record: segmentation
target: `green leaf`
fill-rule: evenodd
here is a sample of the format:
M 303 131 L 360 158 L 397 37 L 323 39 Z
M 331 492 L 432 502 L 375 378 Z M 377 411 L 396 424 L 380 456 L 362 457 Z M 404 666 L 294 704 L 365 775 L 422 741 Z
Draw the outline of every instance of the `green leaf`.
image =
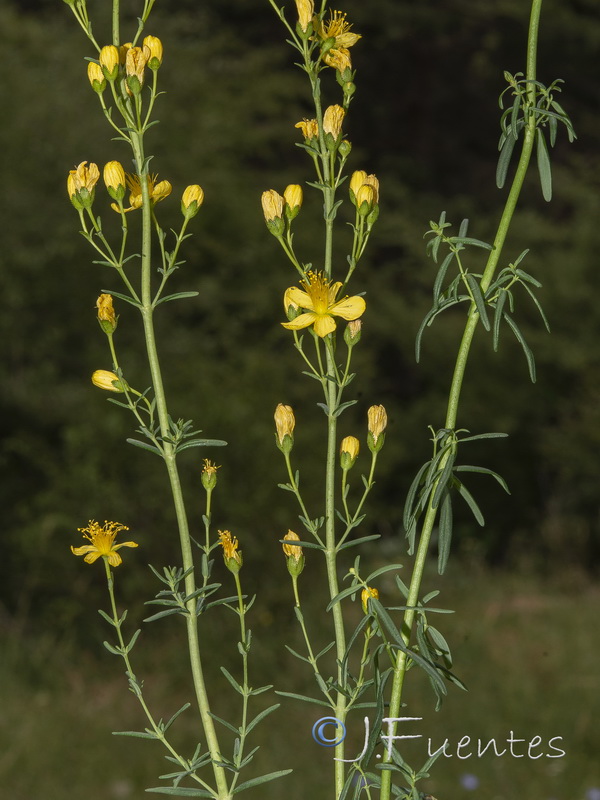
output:
M 535 384 L 536 378 L 535 360 L 531 350 L 525 340 L 515 321 L 505 312 L 504 317 L 511 328 L 515 336 L 521 345 L 528 364 L 529 371 L 531 382 Z
M 333 414 L 334 418 L 339 417 L 344 410 L 354 405 L 359 401 L 355 400 L 352 400 L 343 403 L 337 407 Z
M 275 704 L 259 713 L 254 719 L 249 722 L 246 728 L 246 732 L 247 734 L 268 715 L 280 707 L 280 704 Z
M 187 702 L 177 711 L 176 711 L 164 726 L 164 732 L 166 732 L 176 719 L 186 710 L 191 706 L 191 703 Z
M 511 112 L 511 119 L 510 123 L 512 136 L 516 142 L 518 136 L 518 132 L 517 123 L 520 109 L 521 105 L 521 98 L 519 94 L 515 98 Z
M 496 172 L 496 184 L 499 189 L 503 188 L 514 147 L 517 139 L 510 134 L 508 134 L 505 139 L 500 152 Z
M 479 283 L 471 273 L 467 273 L 465 277 L 471 291 L 476 307 L 481 319 L 482 324 L 488 332 L 490 329 L 490 325 L 484 300 Z
M 454 472 L 469 472 L 489 475 L 496 479 L 502 488 L 510 495 L 510 491 L 504 479 L 497 473 L 487 468 L 468 465 L 462 465 L 455 467 Z
M 440 266 L 434 283 L 433 292 L 433 300 L 435 308 L 439 303 L 439 297 L 444 279 L 448 268 L 455 255 L 455 254 L 452 250 L 446 257 Z
M 201 797 L 214 798 L 214 793 L 200 789 L 181 787 L 155 787 L 144 790 L 148 792 L 156 793 L 179 797 Z
M 502 288 L 498 290 L 498 296 L 495 305 L 495 310 L 493 324 L 493 348 L 495 352 L 498 350 L 500 327 L 501 321 L 503 317 L 503 311 L 508 292 Z
M 153 740 L 157 738 L 156 734 L 152 732 L 124 731 L 113 731 L 111 735 L 120 736 L 125 736 L 138 738 L 149 739 Z
M 175 293 L 161 298 L 154 304 L 157 306 L 162 303 L 168 302 L 173 300 L 180 299 L 195 297 L 199 295 L 199 292 L 195 291 L 187 291 Z
M 543 196 L 546 201 L 550 201 L 552 197 L 552 181 L 550 160 L 543 132 L 539 127 L 537 130 L 537 163 Z
M 294 770 L 291 769 L 286 769 L 269 773 L 264 775 L 247 781 L 239 785 L 235 788 L 234 793 L 238 793 L 246 789 L 253 787 L 289 774 Z
M 130 304 L 138 308 L 141 308 L 141 304 L 128 295 L 123 294 L 109 289 L 102 289 L 101 292 L 110 294 L 110 295 Z
M 330 704 L 323 701 L 312 698 L 305 696 L 299 694 L 275 690 L 277 695 L 291 698 L 318 705 L 327 708 L 331 708 Z
M 453 518 L 451 496 L 450 491 L 446 490 L 440 509 L 439 531 L 438 552 L 438 572 L 441 576 L 444 573 L 449 557 L 452 538 Z
M 343 544 L 338 547 L 338 551 L 362 544 L 368 541 L 373 541 L 381 538 L 381 534 L 373 534 L 368 536 L 362 537 L 344 542 Z
M 177 446 L 177 451 L 179 452 L 189 448 L 195 447 L 216 446 L 226 446 L 227 442 L 222 440 L 206 439 L 194 439 L 196 440 L 187 441 Z
M 485 523 L 484 518 L 478 505 L 471 494 L 466 488 L 463 483 L 456 479 L 457 489 L 461 496 L 469 506 L 476 520 L 480 526 L 484 526 Z
M 130 444 L 145 450 L 149 451 L 158 455 L 162 457 L 163 453 L 157 447 L 135 439 L 127 438 L 126 442 Z

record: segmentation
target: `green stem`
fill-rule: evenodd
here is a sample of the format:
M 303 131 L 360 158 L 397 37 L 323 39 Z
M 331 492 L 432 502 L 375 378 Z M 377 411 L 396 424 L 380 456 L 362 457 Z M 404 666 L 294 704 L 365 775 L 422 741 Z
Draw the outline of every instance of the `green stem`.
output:
M 495 239 L 481 281 L 481 290 L 484 295 L 493 279 L 521 191 L 535 142 L 536 119 L 534 115 L 526 112 L 526 123 L 522 151 L 513 181 L 498 227 Z M 407 609 L 404 616 L 402 635 L 407 647 L 411 638 L 430 539 L 437 515 L 437 508 L 432 508 L 433 491 L 432 491 L 422 529 L 407 600 Z M 479 318 L 476 308 L 471 305 L 457 357 L 450 390 L 446 418 L 444 428 L 455 429 L 463 380 L 471 346 Z M 536 55 L 542 0 L 533 0 L 532 4 L 528 36 L 526 77 L 528 82 L 527 97 L 527 108 L 535 105 Z M 400 651 L 397 656 L 388 714 L 390 718 L 398 718 L 401 706 L 402 692 L 408 659 L 406 653 Z M 391 771 L 383 770 L 382 776 L 380 800 L 389 800 L 391 787 Z M 381 763 L 390 763 L 387 747 Z M 443 458 L 438 469 L 442 471 L 447 459 Z M 395 736 L 395 724 L 390 733 Z
M 112 44 L 118 48 L 120 44 L 120 0 L 113 0 L 112 15 Z
M 131 690 L 135 694 L 156 737 L 170 753 L 172 758 L 186 771 L 189 767 L 189 762 L 181 756 L 172 746 L 155 720 L 143 697 L 141 687 L 136 678 L 129 657 L 129 652 L 123 637 L 121 625 L 122 621 L 117 612 L 114 590 L 114 582 L 107 558 L 103 558 L 108 586 L 113 624 L 116 629 L 120 652 L 126 667 L 126 672 Z M 212 793 L 212 788 L 195 773 L 191 773 L 190 777 L 196 781 L 207 790 Z
M 141 309 L 147 353 L 163 445 L 163 450 L 175 508 L 180 539 L 183 567 L 186 574 L 185 582 L 186 596 L 191 597 L 196 589 L 192 548 L 186 511 L 179 476 L 174 448 L 169 440 L 170 432 L 169 417 L 154 332 L 151 281 L 151 251 L 152 215 L 147 176 L 147 165 L 144 155 L 142 134 L 138 131 L 132 134 L 133 150 L 142 193 L 142 250 Z M 186 623 L 191 669 L 197 701 L 215 776 L 219 800 L 227 800 L 230 796 L 224 770 L 218 763 L 221 759 L 219 745 L 211 713 L 204 677 L 200 653 L 197 618 L 195 606 L 196 601 L 193 597 L 187 603 L 188 612 Z

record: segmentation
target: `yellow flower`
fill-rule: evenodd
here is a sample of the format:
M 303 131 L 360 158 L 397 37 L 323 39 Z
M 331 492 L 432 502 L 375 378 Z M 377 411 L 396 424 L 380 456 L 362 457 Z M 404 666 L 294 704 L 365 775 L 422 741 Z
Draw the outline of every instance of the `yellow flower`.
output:
M 379 593 L 377 589 L 369 587 L 367 587 L 362 590 L 361 595 L 361 602 L 364 613 L 367 614 L 368 612 L 368 600 L 372 598 L 377 600 L 379 597 Z
M 154 36 L 148 36 L 144 37 L 143 44 L 144 48 L 147 48 L 149 53 L 147 63 L 148 67 L 153 70 L 157 70 L 162 63 L 163 57 L 163 46 L 161 40 Z
M 293 444 L 293 433 L 295 426 L 295 419 L 293 411 L 291 407 L 280 403 L 277 406 L 274 414 L 274 418 L 276 427 L 276 442 L 278 447 L 282 452 L 287 453 L 291 451 Z
M 121 543 L 115 546 L 114 541 L 118 533 L 123 530 L 128 530 L 128 527 L 116 522 L 105 522 L 102 527 L 96 522 L 90 519 L 88 527 L 78 529 L 91 544 L 75 548 L 71 546 L 72 552 L 78 556 L 83 555 L 86 563 L 93 563 L 100 557 L 106 558 L 111 566 L 116 567 L 122 563 L 122 559 L 117 551 L 123 547 L 135 547 L 139 545 L 132 541 Z
M 359 440 L 353 436 L 347 436 L 342 440 L 340 448 L 341 468 L 345 471 L 349 470 L 354 464 L 358 455 L 360 447 Z
M 372 452 L 379 452 L 383 445 L 384 439 L 383 433 L 387 426 L 387 414 L 383 405 L 373 405 L 368 410 L 368 435 L 367 439 L 369 448 Z
M 147 47 L 131 47 L 126 51 L 125 64 L 125 70 L 127 77 L 127 84 L 130 90 L 134 95 L 140 92 L 144 82 L 144 71 L 147 64 L 150 51 Z
M 150 175 L 147 175 L 148 190 L 151 203 L 154 204 L 162 200 L 170 194 L 172 190 L 170 182 L 165 180 L 157 182 L 157 174 Z M 130 190 L 130 207 L 124 210 L 127 212 L 132 210 L 141 208 L 143 203 L 143 198 L 140 177 L 135 174 L 127 174 L 126 179 L 127 186 Z M 121 210 L 113 203 L 112 208 L 117 211 Z
M 217 481 L 217 471 L 220 467 L 208 459 L 204 459 L 203 462 L 204 465 L 202 470 L 201 479 L 202 484 L 206 491 L 211 491 L 215 488 Z
M 357 170 L 353 172 L 351 177 L 349 186 L 351 199 L 356 196 L 360 187 L 366 182 L 367 176 L 366 171 L 362 170 Z
M 98 311 L 97 317 L 100 324 L 105 333 L 112 334 L 116 328 L 117 324 L 117 320 L 113 305 L 112 296 L 109 294 L 101 294 L 98 298 L 96 304 Z
M 297 287 L 291 287 L 286 290 L 284 297 L 284 306 L 286 311 L 291 304 L 295 304 L 306 311 L 290 321 L 282 324 L 286 329 L 297 330 L 302 329 L 314 324 L 314 331 L 320 337 L 324 337 L 335 330 L 336 324 L 333 317 L 338 316 L 346 320 L 354 320 L 358 318 L 364 313 L 366 306 L 364 299 L 358 296 L 346 297 L 336 301 L 337 294 L 343 283 L 339 282 L 333 283 L 326 279 L 322 273 L 309 272 L 306 279 L 302 283 L 304 290 Z
M 297 578 L 303 570 L 305 561 L 302 547 L 295 544 L 288 544 L 288 542 L 293 542 L 300 541 L 300 537 L 289 529 L 282 544 L 283 551 L 286 557 L 288 571 L 292 577 Z
M 88 78 L 93 89 L 98 93 L 102 93 L 106 87 L 106 79 L 101 66 L 97 62 L 90 61 L 88 63 L 87 72 Z
M 354 45 L 362 36 L 350 32 L 351 24 L 346 22 L 346 14 L 339 11 L 331 11 L 330 19 L 326 22 L 321 23 L 317 18 L 315 26 L 317 36 L 322 40 L 335 39 L 334 48 L 348 48 Z
M 375 191 L 373 186 L 367 183 L 363 183 L 356 194 L 356 206 L 361 216 L 366 216 L 372 209 L 375 202 Z
M 238 541 L 236 536 L 232 537 L 231 533 L 228 530 L 224 531 L 218 531 L 221 546 L 223 547 L 224 560 L 227 567 L 232 573 L 238 573 L 243 563 L 241 551 L 238 550 Z
M 329 133 L 336 141 L 341 134 L 341 129 L 345 113 L 344 109 L 338 105 L 334 105 L 328 107 L 325 111 L 323 117 L 323 129 L 324 133 Z
M 204 190 L 198 185 L 188 185 L 183 193 L 181 203 L 181 209 L 182 213 L 185 217 L 190 219 L 198 213 L 200 207 L 203 203 L 204 199 Z
M 377 204 L 379 203 L 379 181 L 374 174 L 369 174 L 363 183 L 372 187 L 374 191 L 374 203 Z
M 126 188 L 126 182 L 125 173 L 123 167 L 119 161 L 110 161 L 105 166 L 103 172 L 103 179 L 109 193 L 112 198 L 118 200 L 122 200 L 125 194 Z
M 303 192 L 300 185 L 288 185 L 284 192 L 284 199 L 286 204 L 293 210 L 300 207 L 303 201 Z
M 261 200 L 262 207 L 265 220 L 267 223 L 283 217 L 284 198 L 275 190 L 268 190 L 262 193 Z
M 99 171 L 98 167 L 95 163 L 91 162 L 88 168 L 86 165 L 89 162 L 85 161 L 80 163 L 75 170 L 70 170 L 67 180 L 67 188 L 70 199 L 74 206 L 79 209 L 91 207 L 94 197 L 95 186 L 99 178 Z
M 341 47 L 339 48 L 332 48 L 324 54 L 323 59 L 327 65 L 338 70 L 341 74 L 347 69 L 351 69 L 351 57 L 348 48 Z
M 114 81 L 118 74 L 120 56 L 119 49 L 113 45 L 107 45 L 102 48 L 99 54 L 99 61 L 105 77 L 110 81 Z
M 300 128 L 305 139 L 305 140 L 309 140 L 318 138 L 319 133 L 318 128 L 318 123 L 316 119 L 304 119 L 298 123 L 293 127 Z
M 311 24 L 314 13 L 314 0 L 295 0 L 299 19 L 299 24 L 303 32 L 307 31 L 309 25 Z
M 113 372 L 105 370 L 96 370 L 93 374 L 91 379 L 93 384 L 97 387 L 107 391 L 121 393 L 129 388 L 125 381 L 121 379 Z

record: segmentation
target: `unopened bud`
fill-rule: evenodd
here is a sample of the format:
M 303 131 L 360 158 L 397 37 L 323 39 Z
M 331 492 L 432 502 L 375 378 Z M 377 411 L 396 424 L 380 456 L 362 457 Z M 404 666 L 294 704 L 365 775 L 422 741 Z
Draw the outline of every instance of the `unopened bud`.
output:
M 369 599 L 379 599 L 379 593 L 377 589 L 369 587 L 367 587 L 362 590 L 361 595 L 361 602 L 364 613 L 367 614 L 369 613 L 368 607 L 368 603 Z
M 113 199 L 119 201 L 124 198 L 126 191 L 126 181 L 124 169 L 120 162 L 116 161 L 110 161 L 105 166 L 103 172 L 103 179 L 109 194 Z
M 148 54 L 147 67 L 154 71 L 158 70 L 162 63 L 163 57 L 163 46 L 161 40 L 154 36 L 148 36 L 144 37 L 143 44 L 144 48 L 147 48 L 149 55 Z
M 369 449 L 374 453 L 379 452 L 383 446 L 385 437 L 384 434 L 387 424 L 387 414 L 383 405 L 373 405 L 368 410 L 368 434 L 367 441 Z
M 300 185 L 288 185 L 284 191 L 285 209 L 286 216 L 290 221 L 298 215 L 303 201 L 303 192 Z
M 293 411 L 290 406 L 282 404 L 278 404 L 274 413 L 274 417 L 276 428 L 276 443 L 278 448 L 286 455 L 291 451 L 294 442 L 293 433 L 295 426 L 295 419 Z
M 107 45 L 102 48 L 99 54 L 99 60 L 103 73 L 107 80 L 112 82 L 117 78 L 119 70 L 119 51 L 117 47 L 113 45 Z
M 120 378 L 113 372 L 105 370 L 96 370 L 92 376 L 92 383 L 97 387 L 104 390 L 119 393 L 121 393 L 130 388 L 127 383 L 123 378 Z
M 108 335 L 112 335 L 117 327 L 117 318 L 114 310 L 112 296 L 109 294 L 102 294 L 97 298 L 96 306 L 98 310 L 97 315 L 98 321 L 103 331 Z
M 279 193 L 274 190 L 266 190 L 261 197 L 261 202 L 265 221 L 270 232 L 276 237 L 280 237 L 285 229 L 285 223 L 283 219 L 284 207 L 284 198 Z
M 97 63 L 93 61 L 88 62 L 87 73 L 89 81 L 94 91 L 100 94 L 105 90 L 107 84 L 105 76 L 101 66 Z
M 347 436 L 342 440 L 340 450 L 340 461 L 341 469 L 345 472 L 352 468 L 356 461 L 359 452 L 360 446 L 358 439 L 353 436 Z
M 198 185 L 189 185 L 183 192 L 181 203 L 181 210 L 184 217 L 190 219 L 197 214 L 204 200 L 204 190 Z
M 292 577 L 296 578 L 300 575 L 304 568 L 305 560 L 302 547 L 292 543 L 300 540 L 300 537 L 294 532 L 289 529 L 282 544 L 283 551 L 286 557 L 288 571 Z

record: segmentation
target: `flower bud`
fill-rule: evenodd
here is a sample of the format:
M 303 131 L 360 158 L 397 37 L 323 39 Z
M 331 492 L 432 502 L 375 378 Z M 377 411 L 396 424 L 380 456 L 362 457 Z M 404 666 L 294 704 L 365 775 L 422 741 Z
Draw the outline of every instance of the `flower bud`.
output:
M 197 214 L 204 200 L 204 190 L 198 185 L 189 185 L 183 192 L 181 203 L 181 210 L 183 215 L 186 219 L 190 219 Z
M 103 172 L 103 179 L 109 194 L 112 198 L 118 201 L 122 200 L 126 192 L 126 181 L 124 169 L 119 161 L 110 161 L 105 166 Z
M 119 70 L 119 51 L 117 47 L 113 45 L 107 45 L 102 48 L 99 54 L 99 60 L 103 73 L 107 80 L 112 82 L 117 78 Z
M 162 180 L 155 185 L 151 188 L 150 197 L 152 203 L 156 203 L 161 201 L 171 194 L 172 190 L 172 184 L 167 180 Z
M 295 418 L 291 407 L 283 404 L 278 404 L 275 411 L 274 416 L 276 428 L 276 443 L 278 448 L 286 455 L 291 451 L 294 442 L 293 433 L 295 426 Z
M 349 322 L 344 331 L 344 341 L 349 349 L 359 343 L 361 337 L 362 321 L 358 319 Z
M 290 221 L 296 217 L 300 210 L 303 200 L 303 192 L 300 185 L 288 185 L 284 191 L 285 211 L 287 217 Z
M 338 151 L 340 156 L 345 159 L 348 157 L 352 149 L 351 143 L 347 140 L 342 140 L 339 146 Z
M 310 25 L 311 25 L 314 14 L 314 0 L 295 0 L 298 14 L 298 24 L 302 32 L 306 33 Z
M 217 471 L 220 467 L 215 464 L 208 459 L 204 459 L 204 464 L 201 475 L 201 481 L 204 488 L 207 492 L 211 492 L 216 487 L 217 481 Z
M 304 569 L 305 559 L 303 552 L 302 547 L 289 542 L 297 542 L 301 538 L 294 532 L 289 529 L 282 544 L 283 551 L 286 557 L 288 571 L 293 578 L 297 578 Z
M 112 297 L 110 294 L 102 294 L 97 298 L 96 306 L 98 310 L 97 316 L 101 329 L 108 335 L 112 335 L 116 329 L 118 319 L 115 314 Z
M 147 64 L 149 52 L 148 48 L 131 47 L 127 50 L 125 62 L 125 70 L 127 78 L 127 85 L 132 94 L 139 94 L 144 83 L 144 71 Z
M 261 202 L 264 216 L 268 229 L 275 237 L 280 237 L 285 229 L 285 223 L 283 219 L 284 207 L 284 198 L 274 190 L 266 190 L 261 197 Z
M 373 187 L 365 182 L 358 190 L 356 194 L 356 205 L 358 212 L 361 217 L 366 217 L 373 208 L 375 200 L 375 192 Z
M 371 174 L 366 176 L 364 183 L 373 187 L 374 193 L 374 203 L 377 204 L 379 203 L 379 181 L 374 174 Z
M 84 208 L 91 208 L 94 199 L 95 185 L 99 178 L 99 173 L 98 166 L 94 163 L 90 163 L 89 167 L 85 166 L 89 162 L 85 161 L 80 163 L 76 169 L 70 171 L 67 180 L 67 188 L 69 196 L 74 207 L 80 210 Z
M 345 111 L 340 105 L 334 105 L 328 107 L 325 111 L 323 117 L 323 130 L 326 135 L 328 134 L 332 138 L 326 140 L 329 149 L 335 149 L 341 134 L 342 123 L 345 116 Z
M 369 449 L 374 453 L 379 452 L 383 446 L 385 437 L 383 432 L 385 431 L 387 424 L 387 415 L 385 409 L 382 405 L 373 405 L 368 410 L 368 434 L 367 441 Z
M 92 376 L 92 383 L 97 387 L 104 390 L 119 393 L 121 393 L 130 388 L 124 379 L 120 378 L 113 372 L 105 370 L 96 370 Z
M 242 553 L 238 549 L 238 542 L 237 537 L 233 537 L 228 530 L 224 531 L 218 531 L 221 546 L 223 547 L 223 555 L 225 564 L 228 570 L 235 574 L 239 572 L 243 564 Z
M 369 613 L 368 606 L 368 600 L 372 598 L 373 599 L 379 599 L 379 593 L 377 589 L 369 587 L 367 587 L 362 590 L 361 595 L 361 602 L 364 613 L 367 614 Z
M 363 170 L 356 170 L 352 175 L 350 180 L 349 189 L 349 193 L 351 202 L 356 206 L 356 196 L 358 191 L 361 187 L 366 181 L 367 177 L 367 173 Z
M 100 94 L 106 89 L 106 79 L 101 66 L 97 63 L 93 61 L 88 62 L 87 73 L 90 83 L 94 91 Z
M 161 40 L 154 36 L 148 36 L 144 37 L 143 44 L 144 48 L 147 48 L 149 54 L 147 62 L 147 67 L 154 71 L 158 70 L 162 63 L 163 57 L 163 46 Z
M 354 465 L 359 452 L 360 446 L 358 439 L 353 436 L 347 436 L 342 440 L 340 450 L 340 462 L 342 470 L 345 472 L 352 468 Z

